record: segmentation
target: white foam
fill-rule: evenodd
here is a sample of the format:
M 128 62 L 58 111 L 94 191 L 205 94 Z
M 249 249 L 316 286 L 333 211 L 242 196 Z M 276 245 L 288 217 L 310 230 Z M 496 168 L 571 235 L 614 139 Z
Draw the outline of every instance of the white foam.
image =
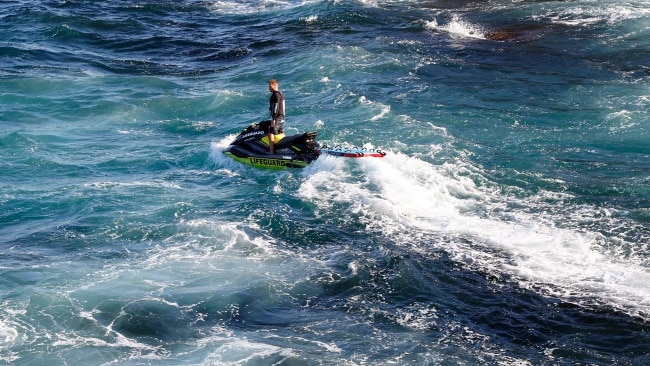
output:
M 29 334 L 34 334 L 34 327 L 20 319 L 27 313 L 23 308 L 19 310 L 11 307 L 9 302 L 3 301 L 0 305 L 0 362 L 5 362 L 11 364 L 20 359 L 20 353 L 13 350 L 17 345 L 25 343 L 29 341 Z
M 438 318 L 436 310 L 428 305 L 422 305 L 416 302 L 415 304 L 407 307 L 398 309 L 396 313 L 396 320 L 398 324 L 417 330 L 426 330 L 431 328 L 432 321 Z
M 642 19 L 646 17 L 650 14 L 650 9 L 643 5 L 638 6 L 632 3 L 618 4 L 610 4 L 595 2 L 593 4 L 583 3 L 578 6 L 569 5 L 564 9 L 560 11 L 552 10 L 554 11 L 541 15 L 536 15 L 533 19 L 543 18 L 547 18 L 556 23 L 573 26 L 583 26 L 604 23 L 611 25 L 619 23 L 627 20 Z
M 447 33 L 452 37 L 465 38 L 485 39 L 485 30 L 478 25 L 472 24 L 464 20 L 459 15 L 453 15 L 450 21 L 445 24 L 439 24 L 437 20 L 425 21 L 424 24 L 426 28 Z
M 182 189 L 182 187 L 176 183 L 161 181 L 144 181 L 122 182 L 107 181 L 105 182 L 98 182 L 88 183 L 84 184 L 84 187 L 96 189 L 108 189 L 118 187 L 142 187 L 159 188 L 163 188 Z
M 221 168 L 229 175 L 237 175 L 234 170 L 229 169 L 232 168 L 236 168 L 235 162 L 230 158 L 223 153 L 224 149 L 228 147 L 232 141 L 236 138 L 235 134 L 224 137 L 220 141 L 211 143 L 210 153 L 210 157 L 217 167 Z
M 622 131 L 628 130 L 638 125 L 637 119 L 634 117 L 633 112 L 626 110 L 623 110 L 611 113 L 606 116 L 606 120 L 616 124 L 610 126 L 610 132 L 614 133 Z
M 492 188 L 479 169 L 463 163 L 434 166 L 426 162 L 394 152 L 382 159 L 339 159 L 338 166 L 326 160 L 332 172 L 321 170 L 308 177 L 301 187 L 300 194 L 318 205 L 325 212 L 330 211 L 333 203 L 342 202 L 349 206 L 348 211 L 366 222 L 368 230 L 374 232 L 380 231 L 394 240 L 426 255 L 433 245 L 448 252 L 459 263 L 497 274 L 503 273 L 520 281 L 521 286 L 568 299 L 589 298 L 646 318 L 650 314 L 650 272 L 641 259 L 614 258 L 602 249 L 603 237 L 599 234 L 578 229 L 558 228 L 553 222 L 558 218 L 540 211 L 537 215 L 507 209 L 509 201 L 527 207 L 546 204 L 546 191 L 519 203 L 512 197 L 504 196 L 497 187 Z M 366 176 L 354 176 L 342 164 L 358 164 Z M 421 240 L 422 235 L 440 236 L 455 238 L 449 241 Z M 556 197 L 560 205 L 563 197 Z
M 18 332 L 16 328 L 8 324 L 3 320 L 0 319 L 0 337 L 1 343 L 5 344 L 14 342 L 18 336 Z
M 237 338 L 229 331 L 216 328 L 215 335 L 202 338 L 201 342 L 205 347 L 210 349 L 210 354 L 198 365 L 239 365 L 251 363 L 255 363 L 255 358 L 269 358 L 275 356 L 283 357 L 275 364 L 280 364 L 288 358 L 294 356 L 291 350 L 271 345 L 253 341 L 243 337 Z
M 316 15 L 310 15 L 312 16 L 305 17 L 301 17 L 300 20 L 305 23 L 308 24 L 314 23 L 318 21 L 318 16 Z
M 371 106 L 375 108 L 379 108 L 379 113 L 370 118 L 371 121 L 375 121 L 380 119 L 384 117 L 389 113 L 391 109 L 389 105 L 385 105 L 381 103 L 368 100 L 365 96 L 360 96 L 359 101 L 362 105 L 366 105 Z

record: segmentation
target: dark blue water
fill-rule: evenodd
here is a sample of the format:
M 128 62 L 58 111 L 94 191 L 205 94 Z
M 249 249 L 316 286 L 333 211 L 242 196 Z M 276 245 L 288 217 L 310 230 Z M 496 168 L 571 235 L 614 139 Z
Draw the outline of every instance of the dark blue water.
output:
M 650 5 L 649 1 L 339 1 L 15 1 L 2 1 L 0 15 L 0 365 L 644 365 L 650 363 L 650 247 Z M 320 143 L 384 149 L 386 158 L 347 159 L 324 155 L 305 170 L 263 171 L 230 160 L 221 150 L 249 123 L 265 119 L 268 106 L 267 80 L 278 79 L 287 100 L 287 133 L 317 130 Z

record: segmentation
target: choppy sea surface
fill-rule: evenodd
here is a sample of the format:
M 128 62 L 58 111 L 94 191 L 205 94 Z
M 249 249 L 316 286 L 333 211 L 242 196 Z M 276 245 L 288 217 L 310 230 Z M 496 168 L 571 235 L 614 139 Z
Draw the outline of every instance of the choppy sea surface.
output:
M 572 1 L 324 0 L 170 1 L 3 0 L 0 9 L 0 365 L 650 365 L 650 0 L 580 0 Z M 245 125 L 267 118 L 269 78 L 278 79 L 287 101 L 287 133 L 316 130 L 321 144 L 380 148 L 389 153 L 383 158 L 347 159 L 324 155 L 306 169 L 277 171 L 257 169 L 232 161 L 221 152 Z

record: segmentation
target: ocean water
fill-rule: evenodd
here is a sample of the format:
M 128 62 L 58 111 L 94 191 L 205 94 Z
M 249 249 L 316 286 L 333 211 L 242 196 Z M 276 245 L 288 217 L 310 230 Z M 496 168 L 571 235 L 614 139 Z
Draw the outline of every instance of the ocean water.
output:
M 573 1 L 321 0 L 171 1 L 3 0 L 0 11 L 0 365 L 648 365 L 650 357 L 650 0 L 579 0 Z M 322 144 L 380 148 L 389 153 L 383 158 L 347 159 L 324 155 L 306 169 L 278 171 L 256 169 L 230 160 L 221 151 L 245 125 L 267 118 L 267 80 L 277 78 L 287 100 L 287 133 L 315 130 Z

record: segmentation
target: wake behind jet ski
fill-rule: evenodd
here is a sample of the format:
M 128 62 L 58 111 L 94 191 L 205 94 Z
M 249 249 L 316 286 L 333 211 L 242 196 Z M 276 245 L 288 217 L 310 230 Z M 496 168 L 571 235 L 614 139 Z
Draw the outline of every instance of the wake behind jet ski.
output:
M 270 155 L 268 133 L 271 121 L 267 120 L 258 123 L 254 123 L 244 129 L 224 151 L 225 154 L 240 162 L 253 166 L 276 169 L 281 169 L 287 167 L 303 168 L 308 166 L 312 161 L 317 159 L 320 154 L 317 143 L 314 141 L 318 132 L 309 132 L 288 136 L 283 133 L 275 136 L 275 153 Z

